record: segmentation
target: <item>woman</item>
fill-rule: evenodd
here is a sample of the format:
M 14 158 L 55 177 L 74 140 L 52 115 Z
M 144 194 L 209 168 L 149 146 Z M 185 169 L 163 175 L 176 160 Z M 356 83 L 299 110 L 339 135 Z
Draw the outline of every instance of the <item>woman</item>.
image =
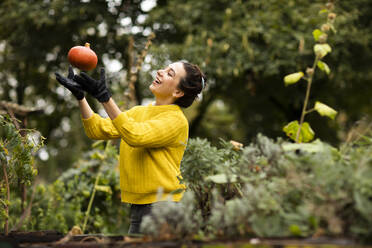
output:
M 198 66 L 185 62 L 176 62 L 157 72 L 156 77 L 149 87 L 155 98 L 155 102 L 147 106 L 137 106 L 127 111 L 122 112 L 111 97 L 111 93 L 106 86 L 104 69 L 101 69 L 100 80 L 94 80 L 83 72 L 75 76 L 70 65 L 67 79 L 56 72 L 56 80 L 71 91 L 74 96 L 78 99 L 83 123 L 86 134 L 92 139 L 99 139 L 103 140 L 121 138 L 119 163 L 120 175 L 121 201 L 131 204 L 131 219 L 129 234 L 140 233 L 140 224 L 144 215 L 149 214 L 153 203 L 171 198 L 175 203 L 181 200 L 185 187 L 178 179 L 181 178 L 180 165 L 188 139 L 188 122 L 181 109 L 189 107 L 204 87 L 207 79 Z M 109 118 L 103 118 L 93 112 L 84 96 L 84 90 L 101 102 Z M 156 196 L 160 188 L 163 192 L 161 200 Z

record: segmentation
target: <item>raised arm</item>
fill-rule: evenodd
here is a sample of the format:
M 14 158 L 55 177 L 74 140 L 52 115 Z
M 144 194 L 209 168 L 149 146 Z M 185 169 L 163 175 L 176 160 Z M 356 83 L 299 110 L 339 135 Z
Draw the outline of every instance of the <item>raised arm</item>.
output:
M 121 111 L 112 98 L 110 98 L 108 102 L 104 103 L 102 103 L 104 108 L 106 112 L 110 118 L 112 120 L 113 120 L 121 113 L 122 113 Z
M 79 100 L 79 106 L 82 118 L 85 119 L 87 119 L 91 117 L 94 113 L 93 111 L 86 100 L 86 98 L 81 99 L 83 100 Z
M 89 138 L 93 139 L 102 140 L 115 139 L 120 137 L 119 133 L 113 125 L 111 119 L 102 117 L 95 113 L 93 111 L 89 105 L 85 98 L 79 101 L 79 105 L 84 128 L 86 133 Z
M 150 147 L 158 147 L 170 145 L 178 145 L 185 144 L 188 134 L 188 124 L 186 119 L 176 111 L 170 111 L 155 118 L 147 121 L 139 122 L 132 118 L 130 114 L 131 111 L 122 112 L 111 97 L 111 94 L 106 85 L 105 78 L 105 70 L 101 69 L 99 81 L 94 79 L 83 72 L 79 75 L 74 76 L 74 80 L 80 84 L 84 90 L 101 102 L 103 106 L 110 118 L 105 119 L 105 123 L 94 114 L 88 119 L 83 121 L 87 134 L 97 136 L 101 138 L 103 133 L 107 134 L 109 132 L 119 136 L 131 146 Z M 91 112 L 86 102 L 83 99 L 80 104 L 82 113 L 90 117 Z
M 106 119 L 101 117 L 97 114 L 95 114 L 89 105 L 84 96 L 84 89 L 80 84 L 76 82 L 76 77 L 71 66 L 69 66 L 69 72 L 67 78 L 58 73 L 55 73 L 57 81 L 71 92 L 79 102 L 80 109 L 83 123 L 85 131 L 88 137 L 92 139 L 105 139 L 103 140 L 119 138 L 120 137 L 116 129 L 113 125 L 110 119 Z M 111 95 L 104 96 L 108 99 Z
M 183 145 L 187 142 L 188 132 L 188 124 L 186 119 L 177 111 L 167 111 L 164 113 L 160 114 L 153 118 L 145 121 L 137 121 L 130 116 L 127 112 L 120 113 L 112 122 L 116 128 L 121 138 L 133 147 L 146 147 L 151 148 L 169 146 L 176 146 Z

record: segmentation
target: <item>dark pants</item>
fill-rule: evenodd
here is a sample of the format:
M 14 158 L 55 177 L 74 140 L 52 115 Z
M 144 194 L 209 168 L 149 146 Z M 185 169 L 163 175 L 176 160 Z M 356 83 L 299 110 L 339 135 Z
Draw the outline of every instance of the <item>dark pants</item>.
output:
M 131 204 L 130 215 L 130 225 L 129 229 L 128 234 L 140 234 L 140 225 L 144 216 L 150 214 L 152 206 L 152 204 Z

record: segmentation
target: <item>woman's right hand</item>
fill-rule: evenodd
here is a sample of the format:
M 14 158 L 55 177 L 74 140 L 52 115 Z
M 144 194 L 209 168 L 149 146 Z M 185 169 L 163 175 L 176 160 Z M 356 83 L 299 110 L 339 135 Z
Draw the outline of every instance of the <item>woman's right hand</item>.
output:
M 76 97 L 77 100 L 82 100 L 84 97 L 84 92 L 80 84 L 79 84 L 73 80 L 74 76 L 74 72 L 73 71 L 72 66 L 69 66 L 69 72 L 67 78 L 62 76 L 61 74 L 57 72 L 55 73 L 57 81 L 66 88 L 70 90 L 72 94 Z

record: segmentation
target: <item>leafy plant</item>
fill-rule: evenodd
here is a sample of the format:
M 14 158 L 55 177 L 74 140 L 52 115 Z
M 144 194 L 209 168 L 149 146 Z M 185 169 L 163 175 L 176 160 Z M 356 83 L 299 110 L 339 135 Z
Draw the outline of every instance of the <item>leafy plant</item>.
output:
M 155 203 L 152 208 L 151 214 L 144 217 L 141 225 L 141 229 L 144 234 L 152 236 L 155 240 L 170 239 L 183 239 L 192 238 L 196 232 L 197 233 L 200 228 L 202 223 L 201 212 L 196 206 L 193 192 L 187 191 L 180 202 L 176 203 L 169 201 Z
M 189 139 L 187 148 L 184 155 L 181 165 L 181 172 L 185 183 L 189 190 L 193 191 L 199 209 L 201 209 L 203 218 L 207 218 L 210 213 L 210 207 L 212 193 L 212 189 L 216 187 L 215 183 L 222 181 L 226 183 L 225 185 L 217 184 L 220 188 L 220 192 L 230 198 L 237 194 L 239 194 L 240 186 L 234 182 L 235 173 L 233 164 L 237 162 L 241 152 L 238 150 L 234 150 L 234 146 L 230 143 L 220 139 L 221 148 L 213 147 L 209 141 L 205 139 L 196 138 L 194 139 Z
M 301 115 L 300 121 L 293 121 L 287 124 L 283 129 L 287 136 L 298 143 L 311 141 L 314 137 L 314 132 L 311 128 L 309 123 L 304 121 L 306 114 L 316 111 L 321 115 L 334 119 L 337 113 L 335 110 L 323 103 L 317 101 L 312 109 L 308 109 L 311 86 L 313 81 L 315 71 L 317 67 L 328 75 L 331 71 L 329 67 L 322 59 L 332 51 L 331 47 L 327 42 L 328 34 L 331 30 L 335 32 L 334 23 L 336 17 L 335 13 L 331 12 L 334 7 L 333 3 L 329 2 L 326 9 L 321 10 L 320 14 L 328 13 L 327 22 L 321 25 L 321 29 L 314 29 L 313 34 L 314 40 L 318 43 L 313 46 L 315 57 L 312 67 L 306 69 L 306 75 L 301 71 L 284 76 L 284 82 L 286 86 L 297 83 L 302 79 L 306 79 L 307 83 L 306 93 Z
M 66 171 L 52 184 L 47 184 L 41 183 L 35 186 L 33 203 L 30 212 L 31 217 L 26 219 L 20 227 L 21 230 L 56 230 L 66 234 L 73 226 L 80 226 L 85 232 L 94 233 L 125 233 L 129 225 L 128 206 L 121 203 L 119 183 L 119 177 L 117 169 L 118 159 L 118 152 L 116 146 L 108 142 L 99 141 L 94 143 L 91 150 L 82 154 L 82 158 L 75 162 L 74 167 Z M 10 220 L 11 223 L 16 223 L 22 213 L 20 206 L 20 197 L 12 197 L 11 202 L 13 209 L 13 213 Z M 3 223 L 3 219 L 0 219 L 0 223 Z
M 78 202 L 79 209 L 78 216 L 70 212 L 66 212 L 65 215 L 75 215 L 75 217 L 69 219 L 67 227 L 70 228 L 75 225 L 80 225 L 85 232 L 100 232 L 107 233 L 123 231 L 127 228 L 129 223 L 128 214 L 128 208 L 121 203 L 119 183 L 119 174 L 117 170 L 118 160 L 118 152 L 116 147 L 110 142 L 98 141 L 92 145 L 92 150 L 84 154 L 82 158 L 75 163 L 74 168 L 69 169 L 59 177 L 55 183 L 60 182 L 67 193 L 61 195 L 62 200 L 68 202 L 74 200 Z
M 212 238 L 267 237 L 288 237 L 331 236 L 335 237 L 340 236 L 366 241 L 370 239 L 372 231 L 372 203 L 370 177 L 372 170 L 371 150 L 372 146 L 371 134 L 361 135 L 358 141 L 343 144 L 340 149 L 318 140 L 308 143 L 297 144 L 280 140 L 275 141 L 259 134 L 254 141 L 232 156 L 226 141 L 221 143 L 221 148 L 213 147 L 206 140 L 190 139 L 182 165 L 185 183 L 195 196 L 182 199 L 181 204 L 189 206 L 189 209 L 199 209 L 203 215 L 204 224 L 195 226 L 185 235 L 174 230 L 182 230 L 182 220 L 191 218 L 188 213 L 182 214 L 186 211 L 176 207 L 164 207 L 159 209 L 155 217 L 148 217 L 143 227 L 147 234 L 155 238 L 194 237 L 200 235 Z M 173 223 L 168 226 L 167 221 L 177 215 L 177 229 Z M 203 156 L 210 156 L 214 166 L 203 160 Z M 239 186 L 240 190 L 227 192 L 235 186 Z M 204 155 L 200 155 L 204 146 L 207 150 Z M 207 184 L 209 191 L 201 192 Z M 201 173 L 204 177 L 193 178 Z M 220 154 L 231 154 L 225 157 Z M 202 203 L 209 208 L 201 207 Z M 200 190 L 197 194 L 193 190 Z
M 7 116 L 0 115 L 0 161 L 2 168 L 0 175 L 3 180 L 0 181 L 0 199 L 1 207 L 0 216 L 3 221 L 5 235 L 8 235 L 9 225 L 8 221 L 9 219 L 9 206 L 11 205 L 10 198 L 10 188 L 14 186 L 14 193 L 19 194 L 21 193 L 16 190 L 18 185 L 23 184 L 29 187 L 37 174 L 37 170 L 35 167 L 35 161 L 33 157 L 35 154 L 43 144 L 44 138 L 37 131 L 26 129 L 19 130 L 13 122 L 19 121 L 15 119 Z

